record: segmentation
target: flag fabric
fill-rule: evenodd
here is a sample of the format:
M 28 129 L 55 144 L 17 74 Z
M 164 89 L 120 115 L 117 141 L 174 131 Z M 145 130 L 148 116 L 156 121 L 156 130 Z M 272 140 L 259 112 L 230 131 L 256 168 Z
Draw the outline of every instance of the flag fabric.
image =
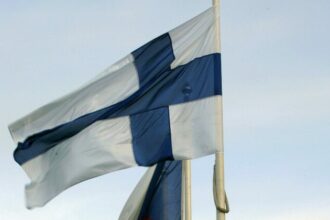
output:
M 221 107 L 222 97 L 220 59 L 220 52 L 216 45 L 216 9 L 212 7 L 189 21 L 145 44 L 107 69 L 87 84 L 65 96 L 40 108 L 10 125 L 9 129 L 17 147 L 14 152 L 14 159 L 19 163 L 32 181 L 25 187 L 26 203 L 28 208 L 42 206 L 65 189 L 82 181 L 114 171 L 134 166 L 151 166 L 161 161 L 191 159 L 215 153 L 220 148 L 222 112 Z
M 181 208 L 182 170 L 182 161 L 165 161 L 159 163 L 155 166 L 149 168 L 130 196 L 123 209 L 118 220 L 181 220 Z

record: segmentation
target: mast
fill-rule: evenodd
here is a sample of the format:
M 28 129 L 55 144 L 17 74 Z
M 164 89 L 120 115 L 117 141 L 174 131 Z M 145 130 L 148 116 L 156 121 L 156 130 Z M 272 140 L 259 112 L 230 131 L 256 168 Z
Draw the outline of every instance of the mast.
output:
M 182 163 L 182 180 L 181 207 L 182 211 L 181 212 L 181 219 L 184 220 L 191 220 L 192 218 L 191 199 L 191 161 L 189 160 L 183 160 Z
M 224 152 L 223 129 L 223 120 L 222 121 L 221 119 L 221 123 L 218 136 L 220 137 L 220 148 L 216 154 L 215 156 L 214 183 L 214 190 L 216 205 L 216 219 L 219 220 L 225 220 L 225 213 L 228 212 L 228 208 L 226 203 L 226 199 L 224 183 Z M 216 22 L 215 20 L 216 28 L 216 46 L 218 51 L 221 52 L 220 28 L 220 0 L 212 0 L 212 2 L 215 12 L 215 16 Z M 222 101 L 221 104 L 221 118 L 223 119 L 222 112 Z

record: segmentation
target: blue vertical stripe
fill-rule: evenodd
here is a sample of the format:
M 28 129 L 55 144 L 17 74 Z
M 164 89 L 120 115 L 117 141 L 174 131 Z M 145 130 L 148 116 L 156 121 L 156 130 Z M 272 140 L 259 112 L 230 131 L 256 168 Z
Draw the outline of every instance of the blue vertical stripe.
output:
M 138 165 L 147 166 L 153 165 L 159 161 L 168 160 L 173 160 L 172 148 L 171 143 L 171 136 L 170 125 L 169 112 L 168 107 L 164 107 L 147 112 L 130 116 L 131 127 L 133 148 L 135 159 Z
M 149 84 L 150 81 L 155 81 L 155 79 L 159 78 L 162 74 L 170 72 L 170 64 L 174 61 L 175 57 L 173 52 L 171 39 L 168 33 L 166 33 L 149 42 L 143 46 L 133 52 L 132 53 L 135 61 L 135 65 L 139 76 L 140 87 L 142 87 L 146 84 Z

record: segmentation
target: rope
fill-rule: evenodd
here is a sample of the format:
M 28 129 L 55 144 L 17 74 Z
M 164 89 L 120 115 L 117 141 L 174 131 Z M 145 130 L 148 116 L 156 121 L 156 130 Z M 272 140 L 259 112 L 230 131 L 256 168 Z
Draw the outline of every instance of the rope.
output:
M 227 214 L 230 211 L 229 204 L 226 192 L 225 193 L 225 208 L 221 207 L 220 208 L 220 203 L 217 192 L 217 188 L 216 185 L 217 185 L 216 181 L 216 177 L 215 166 L 214 166 L 213 183 L 213 187 L 214 201 L 216 208 L 219 212 Z

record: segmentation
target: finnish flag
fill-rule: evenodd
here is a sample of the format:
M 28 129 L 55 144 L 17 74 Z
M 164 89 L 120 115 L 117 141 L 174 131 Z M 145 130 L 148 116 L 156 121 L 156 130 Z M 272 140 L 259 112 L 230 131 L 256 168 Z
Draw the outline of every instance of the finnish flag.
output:
M 14 152 L 15 161 L 20 164 L 31 180 L 25 189 L 27 207 L 31 208 L 44 205 L 54 197 L 69 187 L 85 180 L 118 170 L 136 166 L 151 166 L 161 161 L 191 159 L 211 154 L 221 150 L 222 97 L 220 59 L 220 52 L 216 45 L 216 9 L 212 7 L 189 21 L 147 43 L 105 70 L 89 83 L 69 94 L 40 108 L 10 125 L 9 129 L 17 147 Z
M 182 196 L 182 161 L 164 161 L 148 169 L 130 196 L 123 209 L 118 220 L 181 220 L 182 218 L 181 214 Z

